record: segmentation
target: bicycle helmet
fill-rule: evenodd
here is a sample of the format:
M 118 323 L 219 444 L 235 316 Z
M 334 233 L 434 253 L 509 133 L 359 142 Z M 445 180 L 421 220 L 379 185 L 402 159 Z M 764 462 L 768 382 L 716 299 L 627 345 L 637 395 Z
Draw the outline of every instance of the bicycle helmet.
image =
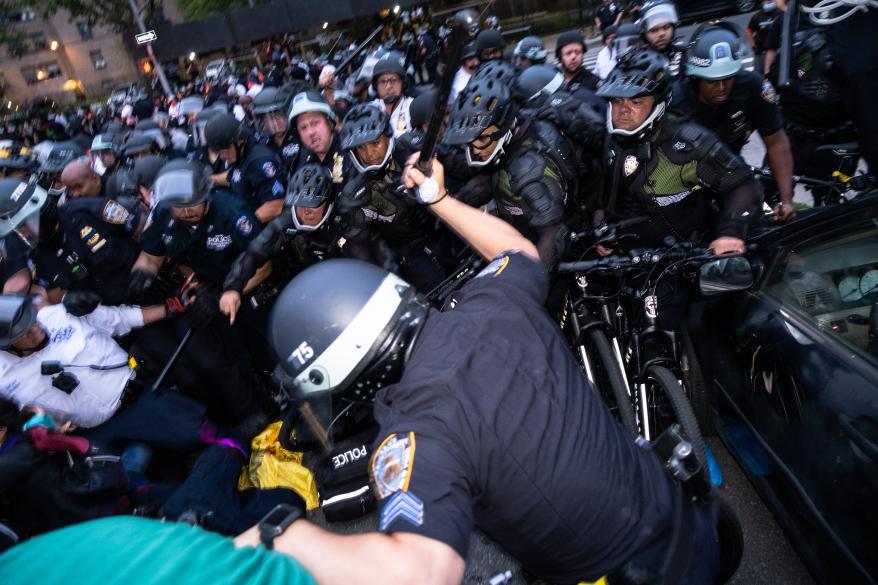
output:
M 289 208 L 292 218 L 294 227 L 299 231 L 314 231 L 322 227 L 331 215 L 333 206 L 334 184 L 330 170 L 320 165 L 314 164 L 308 164 L 297 170 L 291 178 L 286 193 L 285 206 Z M 296 213 L 296 207 L 315 209 L 327 203 L 322 219 L 317 225 L 309 226 L 301 223 Z
M 511 88 L 513 86 L 518 73 L 516 69 L 510 64 L 504 61 L 498 60 L 492 60 L 481 63 L 473 75 L 469 83 L 473 83 L 473 80 L 492 79 L 501 83 Z
M 728 78 L 737 74 L 743 68 L 743 59 L 745 54 L 744 45 L 736 28 L 730 23 L 721 20 L 717 20 L 700 26 L 691 37 L 686 53 L 686 74 L 698 79 L 716 80 Z
M 340 135 L 340 141 L 342 149 L 347 151 L 354 166 L 362 173 L 372 173 L 382 171 L 386 168 L 393 152 L 394 140 L 389 118 L 385 112 L 372 104 L 360 104 L 350 109 L 344 119 Z M 374 142 L 383 135 L 389 136 L 387 151 L 381 164 L 367 165 L 360 160 L 356 152 L 357 147 Z
M 667 59 L 654 51 L 646 49 L 641 49 L 624 54 L 598 90 L 597 96 L 607 98 L 634 98 L 652 95 L 655 99 L 652 113 L 638 128 L 629 131 L 615 128 L 612 123 L 612 101 L 607 111 L 607 129 L 612 134 L 623 136 L 641 136 L 652 128 L 663 116 L 671 95 L 671 77 Z
M 475 140 L 490 126 L 496 126 L 502 134 L 490 158 L 486 160 L 473 160 L 470 147 L 465 148 L 466 160 L 471 167 L 482 167 L 498 159 L 505 145 L 511 138 L 517 122 L 516 117 L 517 112 L 509 89 L 505 84 L 494 78 L 488 77 L 480 79 L 473 78 L 461 92 L 454 104 L 444 136 L 444 141 L 449 145 L 467 145 Z

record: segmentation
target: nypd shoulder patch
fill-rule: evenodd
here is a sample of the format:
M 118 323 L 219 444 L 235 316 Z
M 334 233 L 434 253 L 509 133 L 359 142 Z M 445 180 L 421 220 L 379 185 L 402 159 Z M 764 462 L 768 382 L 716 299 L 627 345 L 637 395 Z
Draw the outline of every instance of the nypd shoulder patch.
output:
M 379 529 L 385 532 L 393 522 L 397 520 L 403 520 L 411 524 L 416 527 L 422 526 L 424 519 L 424 504 L 419 498 L 410 492 L 400 491 L 386 502 L 381 512 Z
M 106 202 L 101 215 L 103 220 L 108 223 L 116 225 L 123 225 L 130 219 L 131 213 L 123 206 L 117 202 L 111 199 Z
M 252 224 L 246 216 L 240 216 L 236 222 L 236 229 L 243 235 L 247 235 L 251 233 L 252 229 Z
M 271 162 L 265 162 L 262 166 L 262 170 L 265 176 L 269 178 L 273 178 L 276 173 L 275 165 Z
M 407 491 L 410 481 L 416 446 L 415 436 L 412 431 L 404 435 L 391 434 L 383 441 L 373 455 L 370 468 L 375 491 L 378 499 L 384 499 L 396 492 L 403 492 Z

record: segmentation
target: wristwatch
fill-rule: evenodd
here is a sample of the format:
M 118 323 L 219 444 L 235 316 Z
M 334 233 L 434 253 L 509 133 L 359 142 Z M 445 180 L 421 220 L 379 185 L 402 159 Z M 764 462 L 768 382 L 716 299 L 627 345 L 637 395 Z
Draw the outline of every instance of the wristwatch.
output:
M 301 509 L 291 505 L 282 503 L 277 505 L 269 512 L 265 515 L 258 525 L 260 541 L 268 550 L 272 550 L 274 540 L 285 532 L 293 522 L 302 517 L 303 513 Z

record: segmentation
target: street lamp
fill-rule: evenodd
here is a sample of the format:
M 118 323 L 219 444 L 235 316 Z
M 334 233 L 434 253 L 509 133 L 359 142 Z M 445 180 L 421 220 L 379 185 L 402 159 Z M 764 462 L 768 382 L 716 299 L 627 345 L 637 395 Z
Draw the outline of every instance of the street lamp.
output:
M 57 51 L 59 44 L 57 40 L 52 40 L 50 44 L 50 50 L 53 51 Z
M 322 28 L 324 30 L 326 30 L 328 27 L 329 22 L 324 22 Z
M 393 9 L 393 13 L 395 14 L 399 14 L 400 10 L 400 5 L 395 5 Z
M 189 60 L 194 62 L 196 58 L 196 54 L 193 50 L 189 55 Z

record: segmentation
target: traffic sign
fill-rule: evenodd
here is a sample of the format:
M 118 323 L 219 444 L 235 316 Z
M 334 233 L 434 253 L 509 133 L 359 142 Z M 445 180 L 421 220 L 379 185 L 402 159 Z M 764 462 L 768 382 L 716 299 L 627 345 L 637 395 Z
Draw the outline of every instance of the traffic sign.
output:
M 154 30 L 150 30 L 142 33 L 135 36 L 138 45 L 140 45 L 151 42 L 157 39 L 157 35 Z

